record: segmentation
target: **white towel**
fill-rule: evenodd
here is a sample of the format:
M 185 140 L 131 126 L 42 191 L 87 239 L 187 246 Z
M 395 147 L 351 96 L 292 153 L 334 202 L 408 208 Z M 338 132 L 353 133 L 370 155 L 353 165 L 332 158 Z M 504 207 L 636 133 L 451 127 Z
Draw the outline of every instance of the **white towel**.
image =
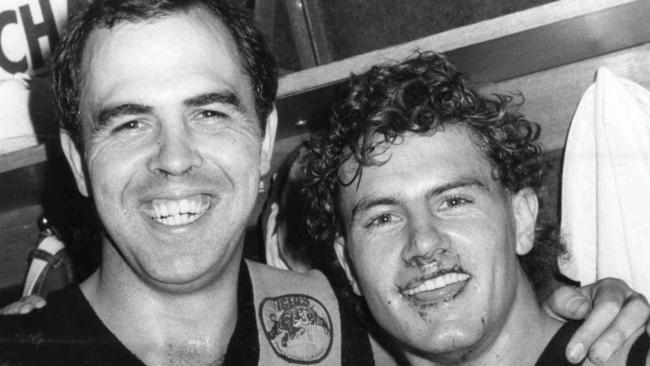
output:
M 616 277 L 624 280 L 634 289 L 650 298 L 650 92 L 639 85 L 616 76 L 604 68 L 599 68 L 595 81 L 583 95 L 572 122 L 567 140 L 562 177 L 562 231 L 567 242 L 569 257 L 559 262 L 564 275 L 587 284 L 605 277 Z

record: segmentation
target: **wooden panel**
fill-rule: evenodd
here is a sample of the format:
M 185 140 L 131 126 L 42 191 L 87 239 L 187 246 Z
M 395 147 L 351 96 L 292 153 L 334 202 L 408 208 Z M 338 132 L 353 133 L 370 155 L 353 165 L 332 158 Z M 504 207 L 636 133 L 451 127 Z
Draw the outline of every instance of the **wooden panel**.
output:
M 502 38 L 516 33 L 523 32 L 594 13 L 616 6 L 631 2 L 630 0 L 565 0 L 551 3 L 541 6 L 461 27 L 391 47 L 370 52 L 311 69 L 287 75 L 280 79 L 279 97 L 284 97 L 316 88 L 335 83 L 347 78 L 351 72 L 358 73 L 364 72 L 371 65 L 389 60 L 397 60 L 408 56 L 418 49 L 435 50 L 439 52 L 446 52 Z
M 42 163 L 14 170 L 0 174 L 0 213 L 11 211 L 15 209 L 34 204 L 40 203 L 44 191 L 47 172 L 45 163 Z
M 14 152 L 2 155 L 0 155 L 0 174 L 4 172 L 16 169 L 43 162 L 46 160 L 46 152 L 45 145 L 41 144 L 40 145 L 24 149 Z
M 542 124 L 542 134 L 540 140 L 544 148 L 550 151 L 563 148 L 567 135 L 570 122 L 581 97 L 589 85 L 593 82 L 596 70 L 600 66 L 606 66 L 619 77 L 623 77 L 638 83 L 650 90 L 650 44 L 641 46 L 595 58 L 501 82 L 482 88 L 482 92 L 522 92 L 525 98 L 525 103 L 521 109 L 522 113 L 530 119 Z
M 465 47 L 449 52 L 449 56 L 459 69 L 467 71 L 474 81 L 498 81 L 598 56 L 607 53 L 650 42 L 650 1 L 637 1 L 633 3 L 589 14 L 503 37 L 491 41 Z

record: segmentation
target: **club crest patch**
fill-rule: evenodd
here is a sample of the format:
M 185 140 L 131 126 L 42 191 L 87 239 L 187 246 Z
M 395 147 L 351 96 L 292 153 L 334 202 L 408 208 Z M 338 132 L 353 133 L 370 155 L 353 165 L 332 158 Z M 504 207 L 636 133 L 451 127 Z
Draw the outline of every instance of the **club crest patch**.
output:
M 332 321 L 326 308 L 315 298 L 302 294 L 289 294 L 278 297 L 266 298 L 261 302 L 259 309 L 259 316 L 266 336 L 271 346 L 278 356 L 290 362 L 305 364 L 317 363 L 326 357 L 332 346 L 333 338 Z

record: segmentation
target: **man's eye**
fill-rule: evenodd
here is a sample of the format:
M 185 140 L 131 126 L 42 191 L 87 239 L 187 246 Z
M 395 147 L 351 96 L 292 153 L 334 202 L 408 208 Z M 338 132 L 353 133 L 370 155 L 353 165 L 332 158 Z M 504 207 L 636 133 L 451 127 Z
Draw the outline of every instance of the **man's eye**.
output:
M 219 111 L 211 110 L 204 110 L 199 113 L 199 117 L 202 118 L 224 118 L 228 116 L 224 113 Z
M 396 221 L 396 219 L 393 215 L 389 214 L 381 214 L 373 218 L 368 222 L 367 227 L 377 227 L 385 225 L 392 223 Z
M 464 205 L 472 202 L 471 201 L 471 200 L 461 197 L 453 196 L 455 197 L 450 197 L 446 199 L 445 200 L 443 204 L 444 209 L 445 208 L 453 208 Z
M 123 123 L 119 125 L 115 128 L 113 129 L 113 133 L 117 133 L 125 131 L 135 130 L 140 128 L 142 127 L 142 123 L 140 121 L 136 120 L 132 120 L 125 123 Z

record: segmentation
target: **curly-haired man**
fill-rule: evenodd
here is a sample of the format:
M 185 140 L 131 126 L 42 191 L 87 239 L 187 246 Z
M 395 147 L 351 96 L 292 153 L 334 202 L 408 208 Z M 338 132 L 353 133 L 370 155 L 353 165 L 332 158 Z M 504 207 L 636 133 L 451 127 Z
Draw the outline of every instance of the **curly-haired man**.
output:
M 564 348 L 577 325 L 571 321 L 565 325 L 541 311 L 535 291 L 549 281 L 562 246 L 555 240 L 536 241 L 537 197 L 535 191 L 542 176 L 541 150 L 536 143 L 540 127 L 514 111 L 509 96 L 485 97 L 472 90 L 461 74 L 443 57 L 433 53 L 421 53 L 399 64 L 379 66 L 352 80 L 346 97 L 335 107 L 330 126 L 312 140 L 310 168 L 313 180 L 306 189 L 307 201 L 313 203 L 307 220 L 312 238 L 322 243 L 333 243 L 339 260 L 356 294 L 363 296 L 372 315 L 413 365 L 461 364 L 466 365 L 564 365 Z M 628 354 L 642 365 L 648 352 L 647 336 L 643 335 L 637 342 L 640 353 L 628 352 L 636 336 L 610 359 L 610 364 L 624 364 Z

